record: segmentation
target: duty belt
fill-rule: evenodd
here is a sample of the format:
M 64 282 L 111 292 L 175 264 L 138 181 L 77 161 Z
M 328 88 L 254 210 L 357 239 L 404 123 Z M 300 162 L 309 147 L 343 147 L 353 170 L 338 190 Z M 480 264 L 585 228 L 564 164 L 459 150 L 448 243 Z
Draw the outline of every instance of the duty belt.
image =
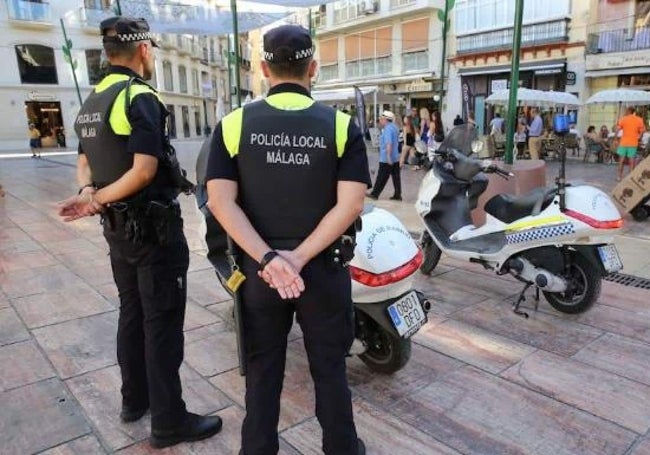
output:
M 152 200 L 135 203 L 131 202 L 121 202 L 111 203 L 102 214 L 102 222 L 109 230 L 114 231 L 120 229 L 124 231 L 125 238 L 138 246 L 148 240 L 156 240 L 161 245 L 167 244 L 171 238 L 172 221 L 180 217 L 180 206 L 177 200 L 161 201 Z

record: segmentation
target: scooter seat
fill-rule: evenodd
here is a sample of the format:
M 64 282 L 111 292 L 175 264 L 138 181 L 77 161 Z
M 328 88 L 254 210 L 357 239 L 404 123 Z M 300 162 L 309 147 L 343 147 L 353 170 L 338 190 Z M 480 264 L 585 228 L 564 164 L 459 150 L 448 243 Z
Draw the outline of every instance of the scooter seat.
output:
M 549 191 L 548 188 L 536 188 L 521 196 L 516 196 L 509 194 L 501 194 L 493 196 L 486 204 L 484 210 L 499 220 L 506 223 L 511 223 L 519 219 L 532 215 L 535 207 L 539 202 L 540 211 L 545 209 L 552 201 L 555 195 L 555 191 Z

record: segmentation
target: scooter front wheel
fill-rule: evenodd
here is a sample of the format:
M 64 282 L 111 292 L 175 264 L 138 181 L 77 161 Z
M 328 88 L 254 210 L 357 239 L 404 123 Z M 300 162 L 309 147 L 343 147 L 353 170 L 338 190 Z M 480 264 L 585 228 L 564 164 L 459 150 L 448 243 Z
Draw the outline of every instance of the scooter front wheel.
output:
M 411 340 L 403 338 L 398 338 L 390 334 L 374 321 L 370 319 L 365 323 L 373 325 L 372 329 L 368 330 L 369 336 L 363 341 L 366 345 L 366 351 L 359 355 L 360 359 L 373 371 L 385 374 L 391 374 L 399 370 L 404 367 L 410 358 L 411 354 Z
M 561 312 L 569 314 L 576 314 L 584 312 L 594 304 L 598 299 L 600 295 L 602 282 L 602 278 L 600 270 L 582 254 L 575 252 L 571 258 L 571 264 L 567 273 L 562 275 L 570 285 L 568 291 L 557 293 L 543 291 L 545 298 L 553 308 Z
M 421 246 L 423 253 L 424 258 L 420 268 L 421 273 L 425 275 L 430 275 L 437 265 L 440 259 L 442 253 L 431 237 L 429 233 L 425 231 L 422 236 L 421 242 Z

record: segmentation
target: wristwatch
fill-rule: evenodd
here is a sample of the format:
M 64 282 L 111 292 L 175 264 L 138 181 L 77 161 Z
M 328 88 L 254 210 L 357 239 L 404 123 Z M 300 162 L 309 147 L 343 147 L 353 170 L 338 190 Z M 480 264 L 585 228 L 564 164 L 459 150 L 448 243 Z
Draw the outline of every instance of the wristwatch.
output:
M 270 262 L 276 257 L 280 254 L 275 250 L 271 250 L 265 254 L 260 262 L 260 266 L 259 270 L 263 272 L 264 269 L 268 264 Z

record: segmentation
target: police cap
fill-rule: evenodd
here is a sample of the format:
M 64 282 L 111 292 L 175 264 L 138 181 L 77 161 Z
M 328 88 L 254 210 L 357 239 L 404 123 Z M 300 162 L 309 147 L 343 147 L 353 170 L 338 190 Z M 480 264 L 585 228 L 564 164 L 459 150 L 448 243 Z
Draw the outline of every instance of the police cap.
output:
M 141 41 L 149 39 L 154 47 L 159 47 L 152 38 L 148 22 L 143 18 L 134 18 L 122 16 L 115 16 L 104 20 L 100 24 L 100 31 L 103 37 L 103 43 L 124 43 Z M 110 30 L 114 30 L 116 35 L 107 36 L 106 33 Z
M 283 25 L 267 32 L 264 36 L 263 40 L 264 58 L 267 62 L 274 63 L 279 63 L 303 60 L 312 57 L 314 53 L 314 49 L 311 37 L 309 33 L 305 28 L 298 25 Z

